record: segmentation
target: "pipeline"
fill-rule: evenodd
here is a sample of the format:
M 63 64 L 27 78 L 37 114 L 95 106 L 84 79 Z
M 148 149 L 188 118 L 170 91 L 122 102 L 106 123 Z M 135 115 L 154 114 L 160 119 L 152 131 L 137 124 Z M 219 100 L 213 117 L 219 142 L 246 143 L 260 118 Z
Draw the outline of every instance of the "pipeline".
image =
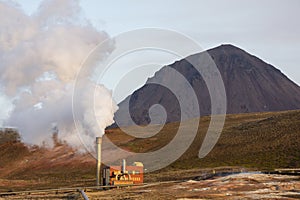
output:
M 88 196 L 85 194 L 84 190 L 81 190 L 79 191 L 84 199 L 85 200 L 89 200 Z

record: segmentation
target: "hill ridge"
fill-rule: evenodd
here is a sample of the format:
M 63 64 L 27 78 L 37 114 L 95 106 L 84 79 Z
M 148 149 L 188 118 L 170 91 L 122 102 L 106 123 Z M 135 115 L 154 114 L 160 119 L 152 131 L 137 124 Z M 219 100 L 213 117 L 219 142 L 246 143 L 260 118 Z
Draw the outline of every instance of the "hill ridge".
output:
M 225 86 L 227 98 L 227 114 L 258 112 L 265 112 L 291 110 L 300 109 L 300 87 L 292 81 L 278 69 L 255 56 L 231 44 L 224 44 L 206 51 L 212 58 L 220 72 Z M 115 114 L 115 120 L 119 126 L 128 126 L 133 125 L 124 111 L 126 110 L 125 106 L 129 105 L 130 114 L 134 122 L 139 125 L 149 124 L 151 121 L 149 115 L 149 108 L 155 104 L 159 104 L 166 108 L 167 114 L 167 122 L 180 121 L 180 110 L 178 101 L 174 95 L 168 89 L 149 83 L 159 79 L 163 79 L 170 84 L 176 84 L 174 79 L 168 69 L 170 67 L 181 73 L 192 86 L 198 98 L 200 111 L 199 116 L 203 116 L 210 115 L 211 111 L 210 98 L 208 90 L 204 80 L 198 72 L 188 61 L 189 58 L 199 58 L 203 52 L 201 52 L 163 67 L 155 73 L 153 77 L 149 78 L 145 85 L 135 91 L 119 104 L 119 109 Z M 178 89 L 184 91 L 183 87 Z M 190 118 L 198 116 L 190 116 Z

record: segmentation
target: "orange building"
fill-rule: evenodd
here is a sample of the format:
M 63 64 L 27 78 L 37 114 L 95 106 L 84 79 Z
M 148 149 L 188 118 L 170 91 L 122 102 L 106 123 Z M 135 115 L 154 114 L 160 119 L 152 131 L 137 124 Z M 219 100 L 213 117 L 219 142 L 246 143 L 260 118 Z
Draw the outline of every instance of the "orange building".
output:
M 143 183 L 143 167 L 142 163 L 136 162 L 135 161 L 134 166 L 126 166 L 125 171 L 123 171 L 123 167 L 121 166 L 109 166 L 104 168 L 103 171 L 103 185 L 124 185 L 139 184 Z

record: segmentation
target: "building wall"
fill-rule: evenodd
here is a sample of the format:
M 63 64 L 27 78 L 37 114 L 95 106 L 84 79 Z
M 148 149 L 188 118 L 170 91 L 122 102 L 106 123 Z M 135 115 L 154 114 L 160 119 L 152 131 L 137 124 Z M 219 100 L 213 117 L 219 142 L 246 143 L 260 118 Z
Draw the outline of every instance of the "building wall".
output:
M 139 184 L 143 183 L 143 167 L 139 166 L 126 166 L 126 173 L 128 173 L 130 175 L 131 179 L 130 181 L 132 181 L 134 185 L 135 184 Z M 109 166 L 111 167 L 106 167 L 104 170 L 104 178 L 106 181 L 104 182 L 108 183 L 106 176 L 108 176 L 108 172 L 109 174 L 109 184 L 112 185 L 115 180 L 116 175 L 121 173 L 121 166 Z

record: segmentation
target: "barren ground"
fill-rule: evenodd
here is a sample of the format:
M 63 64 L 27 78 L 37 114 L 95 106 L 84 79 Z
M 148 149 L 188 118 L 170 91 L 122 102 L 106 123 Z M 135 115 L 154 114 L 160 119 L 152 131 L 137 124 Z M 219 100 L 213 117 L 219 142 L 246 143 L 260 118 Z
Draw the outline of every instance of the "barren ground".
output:
M 300 199 L 300 176 L 293 176 L 257 173 L 253 173 L 247 173 L 235 174 L 224 176 L 216 176 L 216 177 L 204 180 L 198 180 L 196 175 L 193 180 L 170 181 L 149 183 L 144 185 L 127 187 L 125 188 L 118 188 L 106 190 L 94 190 L 88 189 L 85 191 L 90 200 L 139 199 L 160 199 L 164 200 L 183 199 L 189 200 L 200 199 Z M 9 199 L 83 199 L 79 192 L 74 191 L 56 194 L 55 192 L 49 192 L 26 194 L 11 196 L 0 197 L 0 200 Z

